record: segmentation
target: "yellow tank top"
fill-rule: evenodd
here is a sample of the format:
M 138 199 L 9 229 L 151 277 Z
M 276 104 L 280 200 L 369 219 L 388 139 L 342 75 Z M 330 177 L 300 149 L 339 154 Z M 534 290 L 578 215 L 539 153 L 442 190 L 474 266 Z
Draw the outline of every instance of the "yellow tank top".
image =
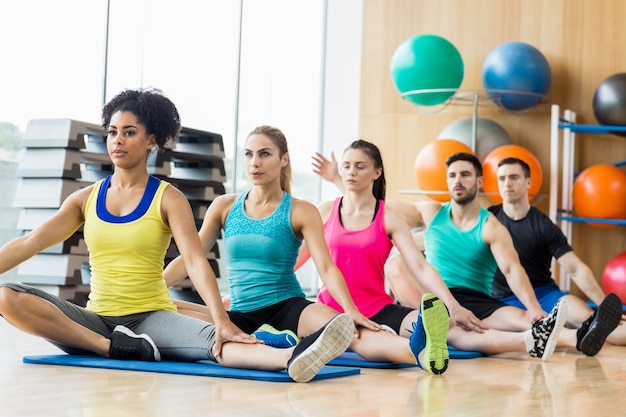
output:
M 89 250 L 89 259 L 91 271 L 91 288 L 87 308 L 97 314 L 109 316 L 120 316 L 156 310 L 177 311 L 171 300 L 163 277 L 164 259 L 171 240 L 171 231 L 162 218 L 160 209 L 163 193 L 168 183 L 151 176 L 141 201 L 133 212 L 124 216 L 114 216 L 106 210 L 105 200 L 111 176 L 96 183 L 87 201 L 85 209 L 84 238 Z

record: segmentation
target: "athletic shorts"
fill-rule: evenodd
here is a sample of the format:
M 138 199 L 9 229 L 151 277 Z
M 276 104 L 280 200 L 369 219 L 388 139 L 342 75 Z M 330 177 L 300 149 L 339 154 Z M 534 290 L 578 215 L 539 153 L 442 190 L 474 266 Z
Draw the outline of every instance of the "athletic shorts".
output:
M 490 316 L 494 312 L 499 309 L 508 305 L 491 296 L 481 292 L 465 288 L 450 288 L 450 291 L 457 301 L 464 307 L 473 312 L 475 316 L 482 320 Z
M 402 322 L 408 314 L 415 310 L 408 307 L 395 304 L 388 304 L 381 309 L 381 310 L 369 319 L 379 324 L 388 326 L 396 332 L 396 334 L 400 334 L 401 326 Z M 413 329 L 407 329 L 411 331 Z
M 257 330 L 262 324 L 269 324 L 279 330 L 290 330 L 297 334 L 299 319 L 304 309 L 314 302 L 299 297 L 295 297 L 277 303 L 261 309 L 248 312 L 228 311 L 229 318 L 236 326 L 244 332 L 250 334 Z
M 554 282 L 543 286 L 534 288 L 534 291 L 539 303 L 544 311 L 549 312 L 553 309 L 559 299 L 569 293 L 561 291 L 559 287 Z M 500 298 L 499 300 L 509 305 L 517 307 L 526 310 L 526 308 L 518 298 L 513 293 L 512 295 Z

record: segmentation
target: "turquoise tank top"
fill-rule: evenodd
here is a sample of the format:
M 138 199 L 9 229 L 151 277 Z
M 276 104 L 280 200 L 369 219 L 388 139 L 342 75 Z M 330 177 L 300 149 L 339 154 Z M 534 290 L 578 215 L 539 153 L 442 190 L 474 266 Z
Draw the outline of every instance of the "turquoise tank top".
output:
M 254 219 L 246 215 L 244 203 L 249 191 L 238 196 L 228 213 L 224 227 L 224 244 L 232 311 L 251 312 L 277 303 L 289 298 L 305 296 L 294 272 L 294 268 L 299 249 L 302 242 L 294 233 L 291 223 L 292 196 L 285 193 L 276 210 L 266 218 Z
M 426 229 L 424 236 L 425 251 L 427 260 L 438 272 L 449 288 L 466 288 L 481 292 L 491 296 L 492 292 L 492 283 L 497 264 L 489 247 L 483 240 L 483 228 L 485 223 L 490 215 L 489 211 L 481 207 L 476 224 L 470 230 L 462 230 L 455 226 L 451 218 L 451 204 L 449 202 L 442 205 Z

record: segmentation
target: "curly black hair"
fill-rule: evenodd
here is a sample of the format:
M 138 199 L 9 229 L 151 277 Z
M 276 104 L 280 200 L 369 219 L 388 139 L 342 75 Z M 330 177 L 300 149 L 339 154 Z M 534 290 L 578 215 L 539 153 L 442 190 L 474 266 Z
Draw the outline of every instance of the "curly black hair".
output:
M 174 141 L 178 138 L 181 128 L 180 116 L 176 107 L 172 101 L 163 95 L 162 90 L 152 88 L 134 90 L 130 89 L 123 91 L 115 96 L 103 107 L 102 114 L 102 125 L 105 130 L 108 128 L 112 115 L 119 111 L 127 111 L 133 113 L 137 118 L 139 123 L 143 124 L 146 128 L 146 133 L 155 135 L 158 148 L 162 151 L 165 149 L 165 145 L 170 141 Z

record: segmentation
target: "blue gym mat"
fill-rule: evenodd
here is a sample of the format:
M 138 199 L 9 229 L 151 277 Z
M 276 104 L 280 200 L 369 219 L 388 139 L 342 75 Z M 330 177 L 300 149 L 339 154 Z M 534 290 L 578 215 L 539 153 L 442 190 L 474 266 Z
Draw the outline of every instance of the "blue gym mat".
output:
M 368 361 L 353 351 L 347 351 L 329 362 L 328 365 L 350 367 L 370 368 L 389 369 L 394 369 L 410 367 L 415 367 L 415 364 L 409 364 L 389 362 L 378 362 Z M 484 356 L 481 352 L 473 351 L 468 351 L 458 350 L 453 347 L 448 346 L 449 355 L 450 359 L 466 359 Z
M 488 356 L 478 351 L 470 351 L 460 350 L 455 348 L 451 346 L 448 346 L 449 353 L 449 357 L 452 359 L 465 359 L 476 358 L 484 356 Z
M 61 354 L 59 355 L 25 356 L 22 362 L 30 364 L 40 364 L 85 367 L 163 373 L 229 378 L 245 379 L 276 382 L 294 382 L 286 371 L 275 372 L 225 367 L 210 361 L 188 362 L 163 361 L 157 362 L 115 360 L 97 356 L 85 356 Z M 312 380 L 319 380 L 359 374 L 360 370 L 356 368 L 344 368 L 325 366 Z

